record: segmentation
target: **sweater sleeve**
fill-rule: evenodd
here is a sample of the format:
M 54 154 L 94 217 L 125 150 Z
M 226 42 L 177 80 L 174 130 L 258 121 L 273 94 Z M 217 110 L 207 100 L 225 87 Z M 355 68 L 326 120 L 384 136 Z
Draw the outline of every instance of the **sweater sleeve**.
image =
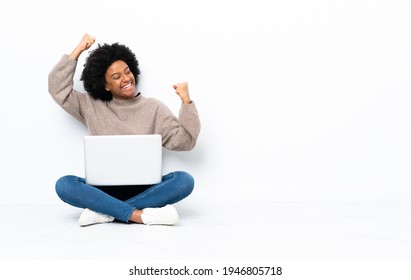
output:
M 162 135 L 164 147 L 170 150 L 187 151 L 193 149 L 197 141 L 200 131 L 201 126 L 199 116 L 194 101 L 190 105 L 182 105 L 179 114 L 179 118 L 175 117 L 165 104 L 158 109 L 157 122 L 158 133 Z
M 73 79 L 75 72 L 77 61 L 72 59 L 69 55 L 63 55 L 59 62 L 56 64 L 49 74 L 48 79 L 48 88 L 49 92 L 54 100 L 58 104 L 66 111 L 80 121 L 84 123 L 83 115 L 81 110 L 80 97 L 78 92 L 73 89 Z

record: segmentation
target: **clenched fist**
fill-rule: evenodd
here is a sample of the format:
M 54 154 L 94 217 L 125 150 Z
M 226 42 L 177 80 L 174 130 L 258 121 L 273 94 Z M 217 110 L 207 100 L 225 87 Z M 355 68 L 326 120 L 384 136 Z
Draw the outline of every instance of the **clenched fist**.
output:
M 93 45 L 96 40 L 94 37 L 88 34 L 85 34 L 77 46 L 73 51 L 70 56 L 74 59 L 75 59 L 76 61 L 83 51 L 87 50 Z
M 186 82 L 182 82 L 184 83 L 178 83 L 174 85 L 173 86 L 177 95 L 179 95 L 179 96 L 184 104 L 187 105 L 191 103 L 190 96 L 189 98 L 188 83 Z

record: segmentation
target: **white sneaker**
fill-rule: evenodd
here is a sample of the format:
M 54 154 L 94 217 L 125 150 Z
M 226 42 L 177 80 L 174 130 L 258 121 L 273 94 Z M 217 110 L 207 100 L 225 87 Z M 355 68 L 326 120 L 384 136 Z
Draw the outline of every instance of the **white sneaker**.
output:
M 142 210 L 141 218 L 144 224 L 149 225 L 174 225 L 178 223 L 179 219 L 179 217 L 177 211 L 174 206 L 170 205 L 166 205 L 166 206 L 158 208 L 146 208 Z
M 114 221 L 114 217 L 104 214 L 93 211 L 87 208 L 82 212 L 78 220 L 78 224 L 81 226 L 85 226 L 95 224 L 102 223 L 106 223 Z

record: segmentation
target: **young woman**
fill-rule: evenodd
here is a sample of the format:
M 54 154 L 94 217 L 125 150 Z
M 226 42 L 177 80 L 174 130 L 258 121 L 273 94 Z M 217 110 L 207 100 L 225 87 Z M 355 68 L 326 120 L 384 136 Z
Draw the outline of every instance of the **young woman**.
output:
M 160 134 L 162 138 L 162 145 L 166 148 L 172 150 L 188 151 L 194 148 L 200 131 L 200 120 L 194 103 L 190 98 L 187 83 L 178 83 L 173 86 L 175 92 L 181 100 L 181 107 L 178 119 L 159 99 L 147 98 L 136 92 L 136 87 L 140 72 L 135 54 L 127 47 L 118 43 L 98 45 L 96 49 L 92 50 L 86 60 L 81 76 L 87 94 L 73 89 L 73 79 L 79 56 L 95 43 L 95 38 L 86 33 L 70 55 L 64 55 L 50 73 L 48 79 L 49 91 L 54 100 L 67 112 L 87 126 L 90 135 Z M 77 222 L 82 226 L 115 221 L 114 220 L 144 224 L 175 225 L 178 221 L 178 214 L 173 204 L 188 196 L 192 192 L 194 185 L 194 178 L 189 174 L 182 171 L 176 171 L 163 176 L 161 183 L 152 186 L 102 187 L 87 185 L 84 178 L 71 175 L 60 178 L 56 183 L 56 192 L 63 201 L 73 206 L 85 209 Z

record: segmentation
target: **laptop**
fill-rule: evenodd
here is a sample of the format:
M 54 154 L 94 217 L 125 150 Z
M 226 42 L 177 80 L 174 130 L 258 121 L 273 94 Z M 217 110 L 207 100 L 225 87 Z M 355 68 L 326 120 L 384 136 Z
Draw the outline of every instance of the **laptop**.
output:
M 86 183 L 91 185 L 100 186 L 118 186 L 133 185 L 148 185 L 160 183 L 162 180 L 162 142 L 161 135 L 153 134 L 155 135 L 116 135 L 84 136 L 85 175 Z

